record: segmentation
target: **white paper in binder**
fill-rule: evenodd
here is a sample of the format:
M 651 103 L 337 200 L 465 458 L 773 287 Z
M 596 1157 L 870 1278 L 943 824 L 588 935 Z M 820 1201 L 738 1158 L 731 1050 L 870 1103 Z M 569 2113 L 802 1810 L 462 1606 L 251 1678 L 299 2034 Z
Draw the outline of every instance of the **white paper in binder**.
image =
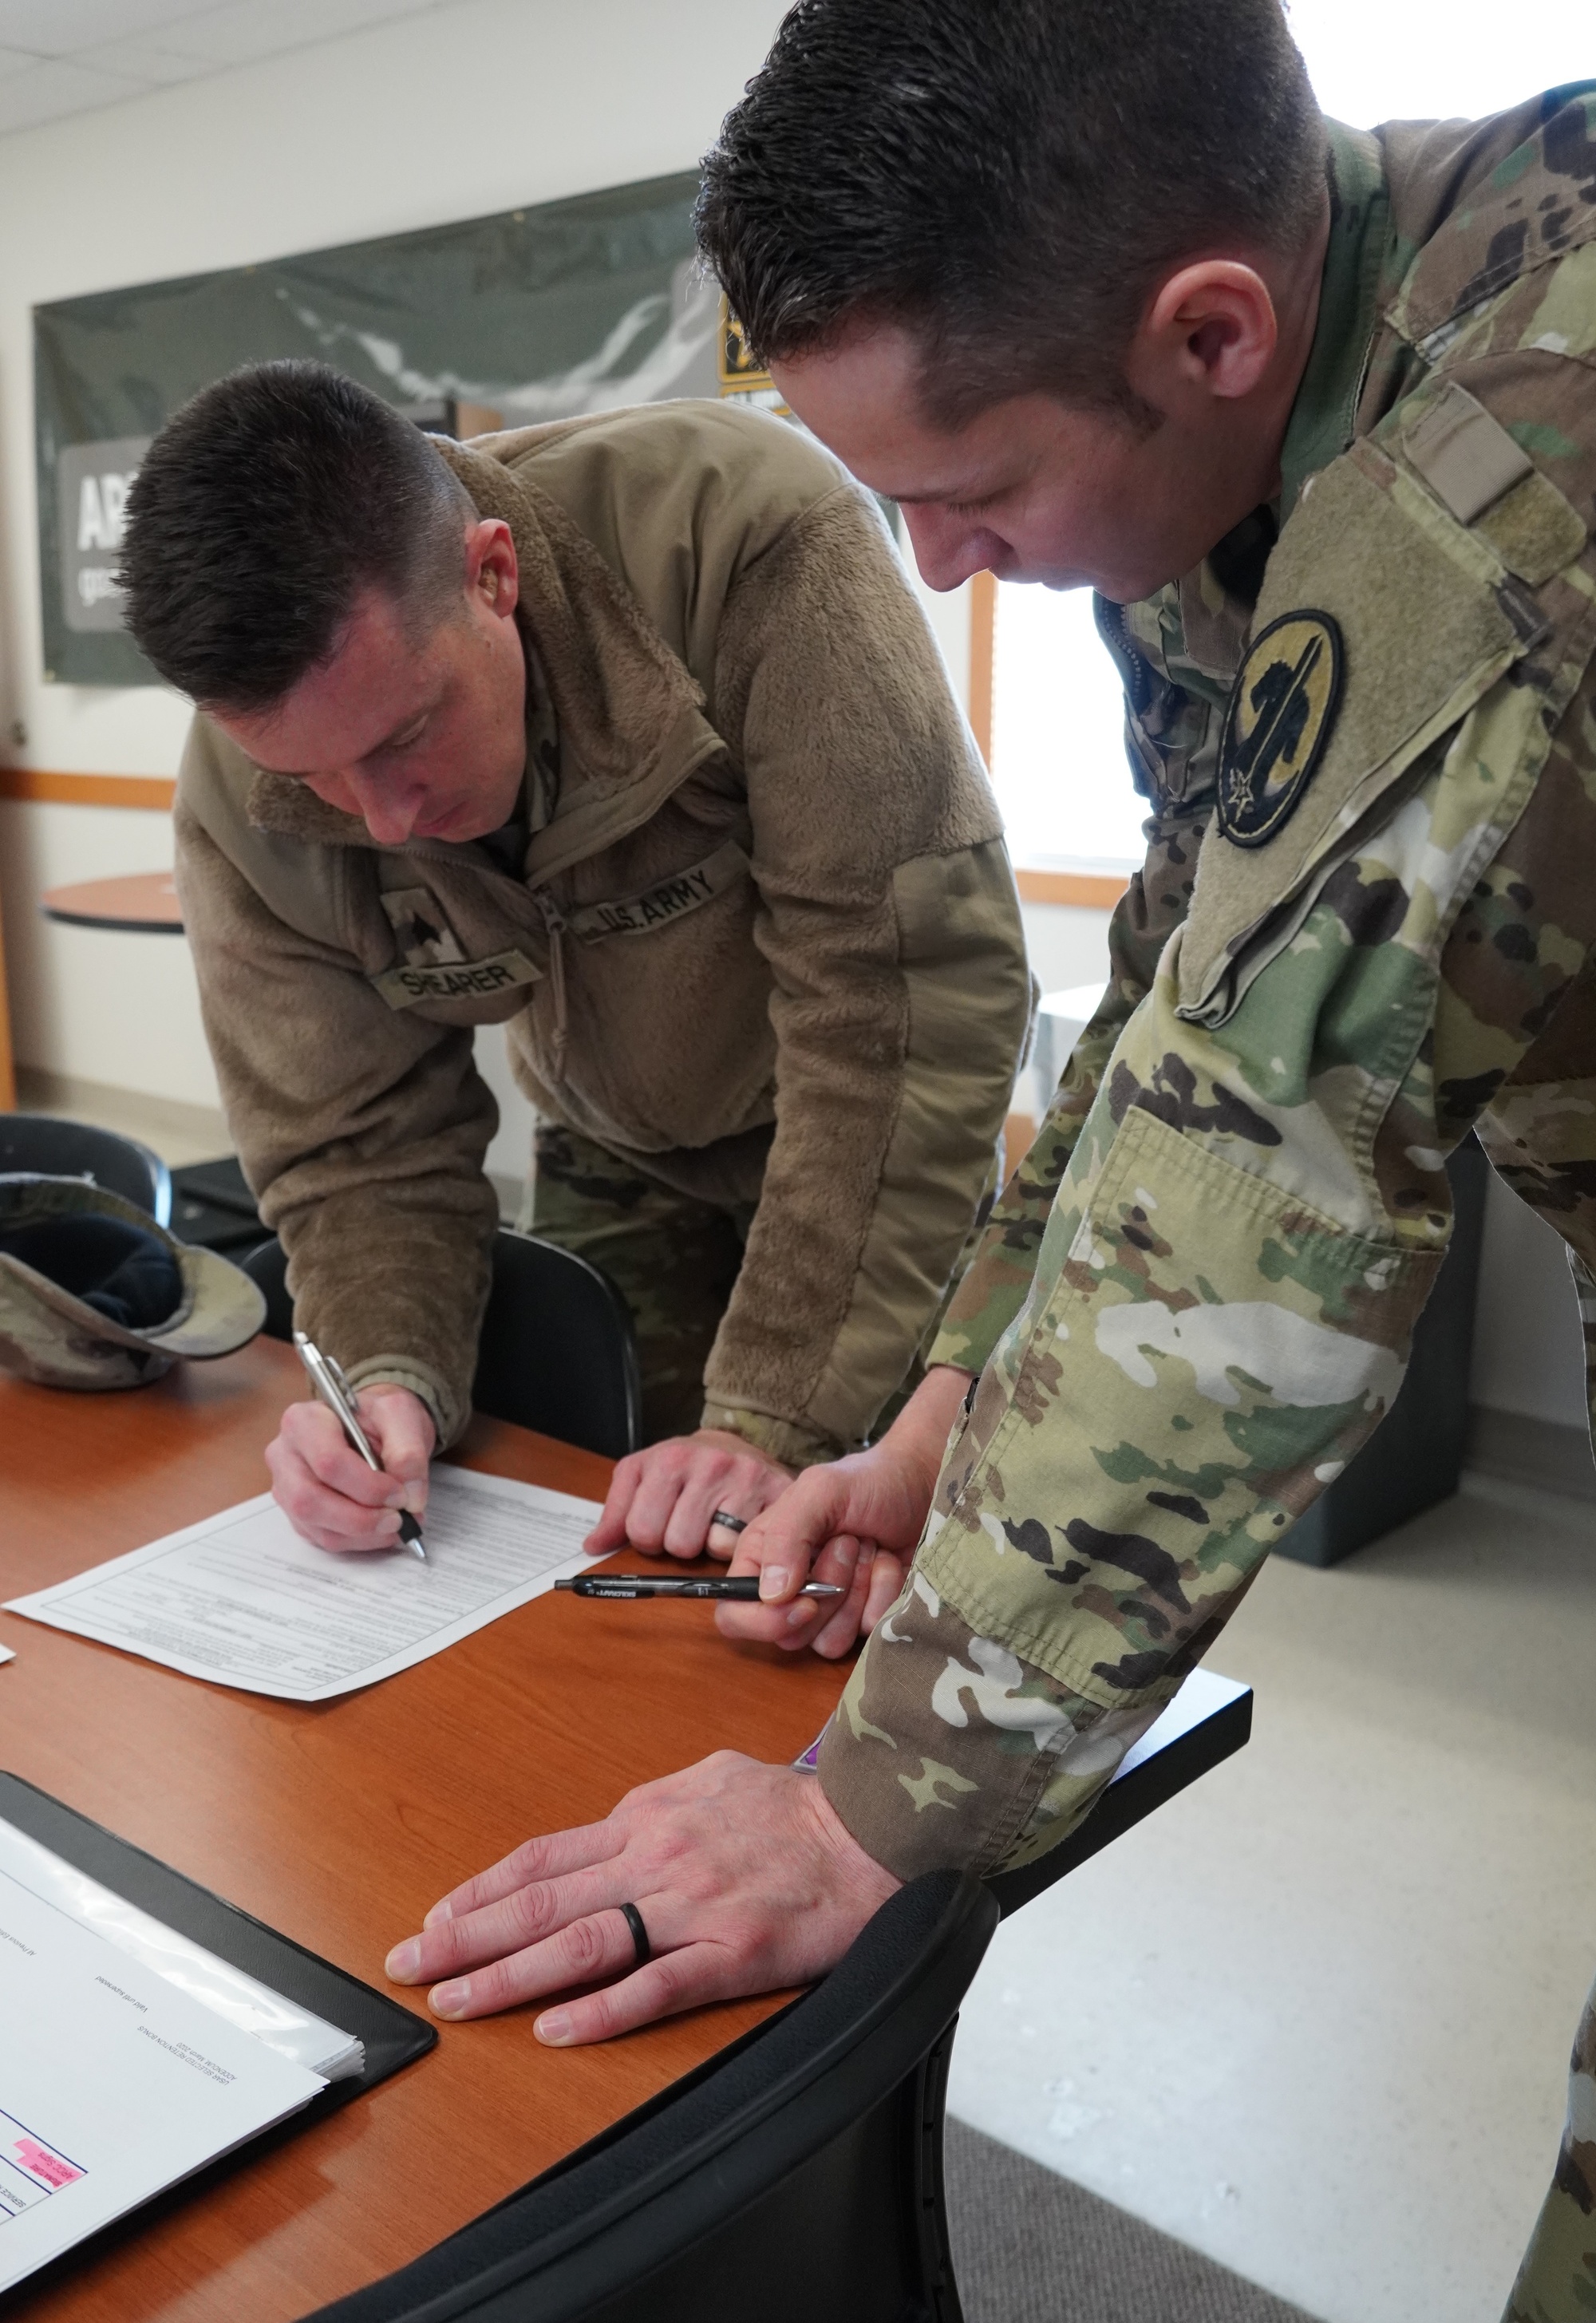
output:
M 114 1893 L 5 1821 L 0 1819 L 0 1872 L 94 1932 L 216 2015 L 293 2062 L 329 2081 L 356 2076 L 364 2069 L 364 2048 L 359 2039 L 319 2018 Z

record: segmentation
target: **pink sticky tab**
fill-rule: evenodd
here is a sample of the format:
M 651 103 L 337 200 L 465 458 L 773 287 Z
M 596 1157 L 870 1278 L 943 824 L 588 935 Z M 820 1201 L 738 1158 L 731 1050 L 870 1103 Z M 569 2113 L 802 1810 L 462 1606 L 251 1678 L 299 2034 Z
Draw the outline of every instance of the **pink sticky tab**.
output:
M 86 2174 L 83 2171 L 41 2145 L 33 2139 L 25 2135 L 16 2139 L 13 2150 L 26 2169 L 41 2181 L 57 2190 Z

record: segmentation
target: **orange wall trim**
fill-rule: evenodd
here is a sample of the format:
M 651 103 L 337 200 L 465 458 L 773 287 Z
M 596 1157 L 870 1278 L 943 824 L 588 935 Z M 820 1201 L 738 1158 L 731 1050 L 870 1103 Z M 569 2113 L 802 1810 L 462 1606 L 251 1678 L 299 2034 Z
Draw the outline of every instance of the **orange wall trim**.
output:
M 175 794 L 175 782 L 167 778 L 112 776 L 0 767 L 0 798 L 18 801 L 170 811 Z
M 1018 869 L 1015 876 L 1019 895 L 1023 902 L 1068 905 L 1111 911 L 1117 905 L 1130 881 L 1125 876 Z
M 167 778 L 111 776 L 0 767 L 0 800 L 170 811 L 176 785 Z M 1015 875 L 1023 901 L 1112 911 L 1129 884 L 1124 876 L 1050 871 L 1020 868 Z M 989 712 L 990 675 L 988 666 L 986 697 Z M 989 731 L 984 739 L 977 724 L 977 739 L 989 740 Z

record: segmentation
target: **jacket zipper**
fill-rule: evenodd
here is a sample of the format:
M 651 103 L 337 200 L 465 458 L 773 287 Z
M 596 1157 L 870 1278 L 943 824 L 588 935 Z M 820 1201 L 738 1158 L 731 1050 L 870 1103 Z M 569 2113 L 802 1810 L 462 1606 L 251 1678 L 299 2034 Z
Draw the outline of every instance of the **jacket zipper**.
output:
M 553 1041 L 555 1074 L 563 1080 L 567 1043 L 568 1024 L 564 937 L 568 924 L 559 908 L 545 888 L 531 891 L 546 929 L 549 947 L 549 970 L 555 1014 Z

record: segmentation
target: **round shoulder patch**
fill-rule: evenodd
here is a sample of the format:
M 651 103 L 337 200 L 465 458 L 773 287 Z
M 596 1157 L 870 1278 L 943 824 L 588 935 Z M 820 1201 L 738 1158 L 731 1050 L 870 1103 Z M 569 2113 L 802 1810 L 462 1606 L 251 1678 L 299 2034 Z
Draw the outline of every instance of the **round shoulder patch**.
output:
M 1344 659 L 1342 631 L 1333 616 L 1306 608 L 1276 619 L 1254 639 L 1235 681 L 1221 735 L 1217 786 L 1217 817 L 1220 831 L 1235 846 L 1261 847 L 1285 824 L 1299 802 L 1334 729 L 1342 691 Z

